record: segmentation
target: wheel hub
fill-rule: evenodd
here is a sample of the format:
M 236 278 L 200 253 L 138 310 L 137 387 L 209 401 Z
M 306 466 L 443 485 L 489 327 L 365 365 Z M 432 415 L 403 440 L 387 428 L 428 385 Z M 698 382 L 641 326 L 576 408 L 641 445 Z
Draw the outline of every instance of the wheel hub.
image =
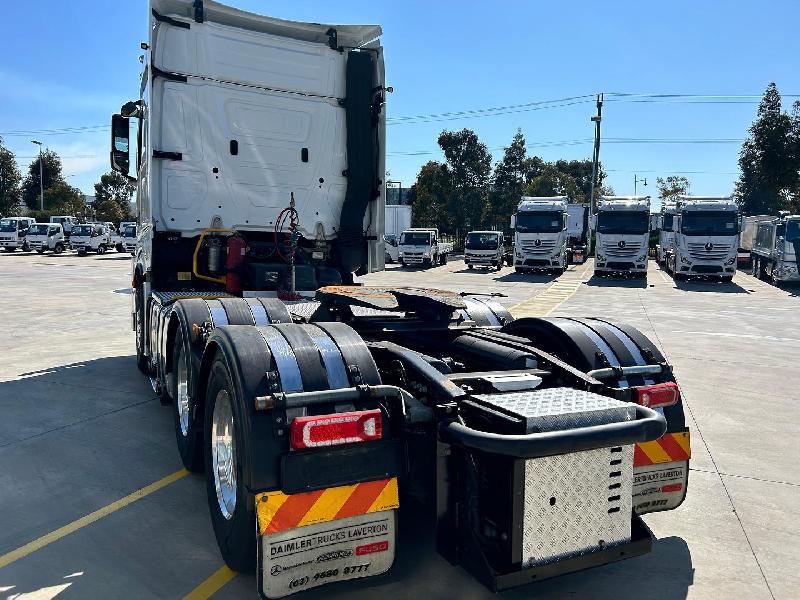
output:
M 181 432 L 185 438 L 188 432 L 190 405 L 190 401 L 188 393 L 188 368 L 186 354 L 181 352 L 177 370 L 177 396 L 176 400 Z
M 236 452 L 233 427 L 234 427 L 231 401 L 227 390 L 223 389 L 218 392 L 215 403 L 212 420 L 211 437 L 212 464 L 215 488 L 219 507 L 224 519 L 231 519 L 235 510 L 236 504 Z

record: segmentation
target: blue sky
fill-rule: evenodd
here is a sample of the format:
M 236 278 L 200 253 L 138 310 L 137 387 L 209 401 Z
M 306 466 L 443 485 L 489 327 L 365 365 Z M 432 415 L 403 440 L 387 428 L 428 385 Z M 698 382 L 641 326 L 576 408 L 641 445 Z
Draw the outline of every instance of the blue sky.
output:
M 748 2 L 499 2 L 388 2 L 357 0 L 351 2 L 227 0 L 238 7 L 282 18 L 337 23 L 378 23 L 383 25 L 388 84 L 395 88 L 388 105 L 389 118 L 436 114 L 582 96 L 598 92 L 644 94 L 758 95 L 774 80 L 783 94 L 800 94 L 800 41 L 796 25 L 800 8 L 796 1 Z M 29 0 L 5 3 L 0 32 L 0 134 L 25 168 L 37 150 L 28 140 L 39 139 L 63 156 L 64 172 L 72 184 L 91 194 L 97 177 L 107 169 L 108 129 L 109 115 L 138 93 L 140 43 L 146 34 L 146 1 Z M 686 171 L 696 194 L 730 194 L 736 179 L 738 147 L 755 115 L 757 99 L 741 98 L 727 104 L 678 101 L 619 102 L 605 96 L 601 158 L 617 194 L 632 194 L 634 174 L 648 178 L 647 192 L 655 194 L 655 177 Z M 580 98 L 567 107 L 515 111 L 504 115 L 389 125 L 387 165 L 392 177 L 409 186 L 424 161 L 441 158 L 435 141 L 441 129 L 473 128 L 498 160 L 518 127 L 525 133 L 530 149 L 547 160 L 591 156 L 593 98 Z M 614 139 L 733 140 L 720 143 L 613 143 Z M 16 131 L 94 127 L 81 133 L 8 135 Z

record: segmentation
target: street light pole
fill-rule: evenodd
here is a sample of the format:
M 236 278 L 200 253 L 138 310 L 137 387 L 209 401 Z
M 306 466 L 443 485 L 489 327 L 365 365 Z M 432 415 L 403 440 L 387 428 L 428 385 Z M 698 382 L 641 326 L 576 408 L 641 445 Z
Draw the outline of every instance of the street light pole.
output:
M 44 206 L 43 183 L 43 174 L 42 151 L 42 142 L 35 140 L 31 140 L 31 142 L 39 146 L 40 180 L 40 210 L 44 212 Z
M 603 94 L 597 94 L 596 107 L 597 105 L 597 115 L 591 117 L 591 121 L 595 123 L 595 132 L 594 149 L 592 163 L 592 175 L 590 195 L 590 213 L 592 216 L 595 212 L 595 190 L 597 183 L 599 164 L 600 140 L 600 128 L 602 116 Z
M 642 182 L 645 187 L 647 186 L 647 181 L 646 176 L 643 180 L 638 178 L 638 174 L 635 174 L 634 181 L 634 195 L 638 194 L 637 193 L 637 186 L 638 182 Z

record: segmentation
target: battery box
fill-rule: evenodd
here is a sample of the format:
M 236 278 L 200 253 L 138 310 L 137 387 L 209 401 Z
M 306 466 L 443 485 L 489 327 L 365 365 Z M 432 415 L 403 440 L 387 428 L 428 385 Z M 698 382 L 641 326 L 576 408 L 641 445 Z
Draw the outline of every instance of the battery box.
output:
M 494 568 L 504 572 L 535 567 L 607 549 L 631 541 L 633 462 L 633 446 L 626 445 L 530 459 L 517 459 L 499 455 L 475 452 L 472 457 L 477 473 L 478 536 L 483 542 L 484 552 Z M 460 412 L 467 426 L 484 431 L 507 434 L 523 434 L 568 430 L 636 419 L 635 406 L 593 393 L 567 388 L 552 388 L 539 390 L 477 395 L 462 403 Z

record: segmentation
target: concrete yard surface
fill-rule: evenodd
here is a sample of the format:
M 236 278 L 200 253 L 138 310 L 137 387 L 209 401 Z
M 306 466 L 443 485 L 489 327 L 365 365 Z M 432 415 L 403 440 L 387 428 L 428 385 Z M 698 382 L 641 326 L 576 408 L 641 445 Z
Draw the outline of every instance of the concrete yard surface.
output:
M 176 449 L 172 408 L 160 405 L 147 379 L 136 369 L 131 321 L 130 256 L 113 252 L 100 256 L 0 253 L 0 314 L 6 336 L 0 375 L 0 598 L 175 598 L 213 594 L 215 598 L 256 598 L 256 577 L 226 572 L 211 529 L 203 477 L 184 472 Z M 592 262 L 572 267 L 561 277 L 468 268 L 455 257 L 446 265 L 426 270 L 390 267 L 360 279 L 364 284 L 421 286 L 492 295 L 520 316 L 603 316 L 634 325 L 657 344 L 673 366 L 682 391 L 693 454 L 686 501 L 679 509 L 644 517 L 657 538 L 651 554 L 501 593 L 500 598 L 705 598 L 790 599 L 800 597 L 800 574 L 796 566 L 800 537 L 800 287 L 779 289 L 740 272 L 731 283 L 673 280 L 651 262 L 647 280 L 592 277 Z M 393 568 L 384 576 L 320 587 L 295 598 L 489 598 L 493 595 L 461 568 L 451 565 L 435 552 L 430 519 L 401 512 L 398 556 Z

